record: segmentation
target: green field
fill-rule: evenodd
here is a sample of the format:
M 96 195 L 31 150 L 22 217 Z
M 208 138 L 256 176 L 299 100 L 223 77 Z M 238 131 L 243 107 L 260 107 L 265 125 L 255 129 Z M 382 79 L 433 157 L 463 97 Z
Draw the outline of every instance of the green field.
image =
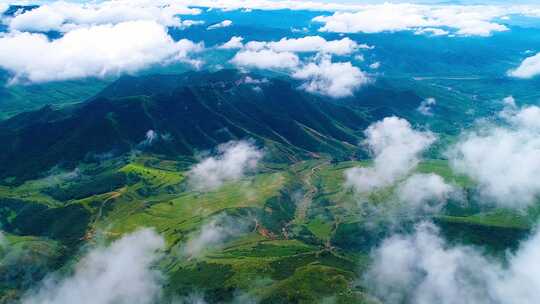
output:
M 61 172 L 16 186 L 3 186 L 0 190 L 0 199 L 4 202 L 0 215 L 9 242 L 28 253 L 28 263 L 36 269 L 36 276 L 61 267 L 61 261 L 78 259 L 79 246 L 97 239 L 114 240 L 141 227 L 152 227 L 166 239 L 166 254 L 159 266 L 170 279 L 165 292 L 172 297 L 202 291 L 209 301 L 231 301 L 239 291 L 264 303 L 312 303 L 323 299 L 340 303 L 366 303 L 370 301 L 358 279 L 369 263 L 369 252 L 388 231 L 382 217 L 375 231 L 367 227 L 377 219 L 365 213 L 370 205 L 381 207 L 392 193 L 392 188 L 382 190 L 363 198 L 357 197 L 351 190 L 344 188 L 344 171 L 354 166 L 367 166 L 368 162 L 331 162 L 323 159 L 300 162 L 290 166 L 263 164 L 256 173 L 208 192 L 192 191 L 186 179 L 189 160 L 177 160 L 148 154 L 104 162 L 100 165 L 80 166 L 75 177 Z M 533 226 L 534 212 L 527 216 L 502 210 L 470 211 L 460 214 L 450 211 L 434 219 L 453 240 L 484 246 L 496 254 L 512 246 Z M 211 246 L 194 256 L 186 256 L 182 250 L 190 238 L 212 219 L 224 216 L 244 225 L 244 229 L 215 246 Z M 417 170 L 424 173 L 432 172 L 442 175 L 447 181 L 466 188 L 474 185 L 464 177 L 453 175 L 445 161 L 434 160 L 421 163 Z M 4 280 L 0 285 L 7 298 L 17 297 L 24 286 L 14 285 Z M 11 263 L 12 271 L 27 271 Z

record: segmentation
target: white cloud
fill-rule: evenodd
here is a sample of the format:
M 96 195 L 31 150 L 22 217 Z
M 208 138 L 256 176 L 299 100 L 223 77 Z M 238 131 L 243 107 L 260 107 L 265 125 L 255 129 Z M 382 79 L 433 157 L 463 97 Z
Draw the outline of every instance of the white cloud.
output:
M 405 3 L 398 4 L 394 3 L 383 3 L 385 4 L 366 5 L 360 8 L 355 12 L 337 12 L 330 16 L 319 16 L 312 20 L 323 23 L 321 31 L 347 33 L 354 33 L 358 32 L 371 33 L 402 31 L 420 31 L 425 28 L 434 33 L 442 34 L 441 27 L 454 29 L 457 35 L 470 36 L 489 36 L 494 32 L 507 31 L 507 26 L 491 21 L 509 12 L 502 7 L 490 6 L 437 6 L 421 5 Z
M 422 101 L 418 108 L 417 107 L 417 111 L 426 116 L 432 116 L 433 114 L 432 109 L 433 111 L 433 108 L 436 104 L 436 99 L 431 97 Z
M 232 36 L 230 40 L 218 47 L 221 49 L 239 49 L 243 48 L 243 39 L 245 38 L 238 36 Z
M 191 235 L 186 243 L 182 248 L 182 254 L 190 258 L 197 258 L 207 250 L 219 248 L 227 241 L 246 232 L 247 231 L 248 224 L 236 218 L 225 215 L 218 215 L 213 218 L 207 223 L 203 225 L 200 229 Z
M 255 169 L 259 161 L 263 156 L 263 152 L 251 143 L 246 141 L 232 141 L 218 146 L 218 154 L 204 159 L 193 167 L 190 171 L 188 176 L 190 185 L 195 189 L 202 191 L 207 191 L 216 189 L 228 181 L 235 181 L 243 178 L 246 173 Z
M 309 92 L 325 95 L 336 98 L 351 96 L 356 89 L 363 85 L 367 84 L 370 80 L 367 75 L 358 68 L 354 66 L 349 62 L 332 62 L 331 57 L 327 56 L 322 57 L 301 67 L 292 74 L 293 78 L 301 79 L 307 81 L 301 87 Z
M 66 304 L 70 303 L 95 304 L 127 303 L 140 304 L 153 304 L 160 295 L 162 275 L 152 268 L 159 257 L 158 251 L 164 249 L 164 239 L 151 230 L 144 229 L 125 236 L 106 247 L 99 247 L 92 250 L 77 263 L 73 274 L 63 278 L 52 276 L 45 279 L 36 291 L 27 293 L 20 303 L 27 304 Z
M 200 10 L 187 7 L 176 3 L 172 1 L 129 0 L 115 0 L 108 1 L 85 3 L 78 3 L 59 1 L 44 4 L 37 8 L 15 16 L 8 21 L 11 30 L 26 31 L 60 31 L 65 32 L 83 26 L 87 26 L 111 24 L 115 24 L 128 21 L 140 21 L 144 20 L 157 22 L 165 26 L 186 26 L 178 16 L 180 14 L 199 14 Z
M 0 3 L 0 14 L 2 14 L 6 12 L 8 10 L 10 5 L 7 3 Z
M 404 203 L 408 212 L 415 214 L 433 214 L 439 212 L 449 198 L 457 195 L 457 190 L 452 186 L 446 183 L 443 178 L 435 174 L 431 173 L 429 174 L 413 174 L 397 186 L 396 193 L 398 200 Z
M 237 80 L 237 84 L 250 84 L 255 85 L 264 84 L 269 82 L 269 80 L 265 78 L 259 79 L 253 78 L 249 76 L 245 76 L 244 78 L 238 81 Z
M 344 55 L 352 53 L 361 48 L 371 48 L 365 44 L 359 45 L 354 41 L 347 37 L 339 40 L 333 40 L 329 41 L 322 37 L 318 36 L 307 36 L 300 38 L 283 38 L 279 41 L 265 42 L 253 41 L 246 44 L 246 48 L 252 50 L 260 50 L 266 48 L 278 52 L 292 52 L 296 53 L 307 52 L 318 52 L 327 54 Z
M 205 24 L 205 21 L 199 20 L 182 20 L 180 23 L 180 25 L 176 27 L 178 27 L 184 29 L 193 26 L 201 25 Z
M 20 32 L 10 33 L 0 37 L 0 66 L 14 74 L 14 81 L 24 81 L 39 82 L 80 78 L 87 77 L 102 77 L 124 73 L 132 73 L 155 64 L 167 62 L 182 61 L 197 65 L 201 62 L 189 58 L 190 53 L 202 50 L 203 46 L 184 39 L 177 42 L 173 41 L 163 26 L 153 21 L 130 21 L 111 25 L 102 25 L 76 29 L 55 40 L 49 40 L 44 34 Z
M 435 137 L 432 133 L 414 130 L 408 121 L 395 117 L 388 117 L 381 121 L 374 123 L 364 132 L 366 137 L 365 143 L 374 157 L 374 163 L 372 167 L 351 168 L 345 171 L 346 182 L 346 186 L 350 187 L 360 193 L 365 193 L 391 185 L 411 172 L 419 163 L 421 154 L 435 141 Z
M 211 25 L 206 29 L 211 30 L 215 29 L 228 27 L 232 25 L 234 23 L 230 20 L 224 20 L 224 21 Z
M 500 206 L 514 208 L 524 208 L 535 202 L 540 193 L 540 181 L 537 177 L 540 173 L 540 108 L 535 106 L 520 108 L 506 108 L 500 115 L 504 120 L 506 125 L 498 126 L 487 123 L 482 124 L 475 130 L 464 133 L 459 141 L 449 152 L 450 162 L 452 166 L 457 172 L 466 174 L 472 178 L 478 185 L 480 193 L 487 203 L 495 203 Z
M 283 38 L 278 41 L 251 41 L 243 45 L 243 49 L 234 56 L 231 63 L 241 67 L 253 67 L 263 69 L 278 69 L 289 70 L 293 78 L 307 80 L 301 87 L 307 91 L 336 98 L 352 95 L 355 90 L 370 81 L 367 75 L 349 62 L 333 62 L 329 54 L 342 55 L 350 54 L 360 49 L 371 49 L 372 47 L 364 44 L 360 45 L 348 38 L 329 41 L 319 36 L 307 36 L 302 38 Z M 227 48 L 242 47 L 240 37 L 235 37 L 222 46 Z M 296 53 L 310 53 L 318 53 L 310 61 L 302 62 Z
M 515 98 L 512 96 L 508 96 L 504 98 L 503 99 L 503 103 L 505 106 L 506 107 L 511 108 L 515 108 L 516 106 Z
M 265 49 L 257 51 L 243 50 L 236 54 L 230 62 L 236 65 L 243 67 L 251 67 L 263 69 L 291 69 L 296 67 L 300 64 L 300 60 L 296 54 L 289 52 L 276 52 L 272 50 Z
M 415 35 L 421 35 L 440 36 L 445 36 L 450 34 L 450 32 L 442 29 L 436 28 L 421 28 L 414 31 Z
M 145 138 L 138 144 L 138 148 L 144 148 L 149 147 L 161 141 L 162 142 L 167 142 L 172 140 L 172 137 L 170 133 L 167 133 L 161 134 L 151 129 L 145 133 Z
M 431 223 L 423 223 L 417 226 L 414 235 L 397 235 L 385 240 L 379 248 L 372 253 L 373 263 L 365 277 L 365 281 L 370 291 L 386 303 L 392 304 L 403 303 L 427 304 L 432 303 L 450 304 L 467 303 L 489 304 L 494 303 L 506 304 L 533 303 L 540 301 L 540 297 L 537 291 L 540 287 L 540 265 L 535 262 L 540 253 L 540 233 L 536 233 L 528 240 L 524 242 L 515 254 L 508 256 L 508 263 L 504 264 L 484 256 L 472 247 L 448 245 L 441 237 L 437 228 Z
M 381 63 L 379 62 L 375 62 L 369 65 L 370 70 L 371 69 L 379 69 L 381 65 Z
M 536 54 L 523 60 L 520 65 L 516 69 L 508 71 L 508 75 L 513 77 L 527 79 L 534 77 L 540 74 L 540 53 Z

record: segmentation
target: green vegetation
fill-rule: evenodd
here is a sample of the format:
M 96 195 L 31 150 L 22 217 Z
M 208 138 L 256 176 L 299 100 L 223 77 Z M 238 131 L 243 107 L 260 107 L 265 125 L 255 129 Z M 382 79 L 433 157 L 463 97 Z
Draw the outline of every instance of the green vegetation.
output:
M 371 164 L 357 146 L 362 136 L 361 131 L 373 120 L 389 114 L 412 117 L 420 98 L 411 92 L 392 93 L 379 87 L 365 93 L 366 103 L 349 106 L 329 102 L 301 92 L 284 80 L 272 80 L 264 85 L 265 94 L 258 94 L 250 86 L 234 85 L 241 77 L 237 72 L 225 70 L 215 74 L 189 73 L 173 76 L 123 77 L 109 86 L 91 101 L 58 109 L 49 107 L 15 116 L 0 123 L 0 140 L 5 143 L 7 151 L 0 158 L 0 209 L 0 223 L 9 245 L 0 249 L 1 260 L 14 255 L 23 259 L 13 263 L 0 264 L 0 303 L 8 303 L 52 271 L 69 267 L 81 257 L 81 248 L 99 241 L 110 242 L 142 227 L 152 227 L 167 241 L 164 256 L 157 266 L 168 278 L 164 293 L 173 298 L 201 292 L 209 302 L 229 302 L 240 293 L 266 303 L 374 303 L 366 294 L 360 278 L 370 262 L 370 253 L 395 227 L 387 220 L 393 209 L 395 185 L 361 196 L 345 186 L 344 172 L 349 168 Z M 474 182 L 453 172 L 445 159 L 431 159 L 418 164 L 417 173 L 437 173 L 448 182 L 462 188 L 468 204 L 450 203 L 434 221 L 453 242 L 481 246 L 494 255 L 503 255 L 507 249 L 514 249 L 532 228 L 540 213 L 536 207 L 521 213 L 479 206 L 474 197 Z M 203 153 L 226 141 L 247 138 L 265 147 L 265 157 L 255 172 L 210 191 L 196 191 L 190 185 L 188 171 Z M 191 238 L 221 216 L 231 220 L 239 230 L 195 254 L 187 253 L 185 249 Z M 415 222 L 429 217 L 403 218 L 403 230 L 409 229 Z M 398 110 L 391 100 L 397 96 L 406 97 L 407 103 Z M 148 144 L 147 130 L 155 130 L 155 142 Z M 451 132 L 441 137 L 444 145 L 453 140 Z M 207 85 L 225 79 L 221 85 Z M 381 102 L 379 108 L 370 103 Z M 23 280 L 28 274 L 32 280 Z

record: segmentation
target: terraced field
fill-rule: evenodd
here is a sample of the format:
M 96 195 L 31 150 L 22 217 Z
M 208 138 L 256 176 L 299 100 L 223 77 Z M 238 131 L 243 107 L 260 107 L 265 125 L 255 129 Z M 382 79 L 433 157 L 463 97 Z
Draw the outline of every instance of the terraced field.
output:
M 1 188 L 0 198 L 3 202 L 0 214 L 10 247 L 25 251 L 26 266 L 6 265 L 14 275 L 25 275 L 29 270 L 36 279 L 62 266 L 61 261 L 76 259 L 82 245 L 109 242 L 143 227 L 153 228 L 166 239 L 166 253 L 159 265 L 169 279 L 165 292 L 171 297 L 202 292 L 210 302 L 231 301 L 239 296 L 258 299 L 262 303 L 311 303 L 322 299 L 339 303 L 367 303 L 371 301 L 358 279 L 369 264 L 369 253 L 390 228 L 381 217 L 375 226 L 370 206 L 384 206 L 393 189 L 384 189 L 361 199 L 344 185 L 344 171 L 354 166 L 368 166 L 369 162 L 333 162 L 323 159 L 299 162 L 291 166 L 281 166 L 270 163 L 263 164 L 257 172 L 238 181 L 228 182 L 214 190 L 201 192 L 190 188 L 188 180 L 189 159 L 174 160 L 147 154 L 105 162 L 100 166 L 82 166 L 72 172 L 57 172 L 48 177 L 30 181 L 18 186 Z M 507 210 L 478 210 L 460 207 L 446 211 L 435 219 L 451 239 L 488 246 L 495 255 L 515 245 L 531 228 L 535 218 L 532 211 L 527 217 Z M 424 173 L 433 172 L 466 189 L 473 184 L 468 179 L 453 175 L 444 161 L 434 160 L 421 163 L 416 171 Z M 191 240 L 208 227 L 217 229 L 226 236 L 197 249 L 189 248 Z M 10 284 L 11 276 L 3 276 L 0 285 L 5 295 L 3 301 L 16 296 L 24 286 Z M 3 252 L 4 259 L 11 255 Z

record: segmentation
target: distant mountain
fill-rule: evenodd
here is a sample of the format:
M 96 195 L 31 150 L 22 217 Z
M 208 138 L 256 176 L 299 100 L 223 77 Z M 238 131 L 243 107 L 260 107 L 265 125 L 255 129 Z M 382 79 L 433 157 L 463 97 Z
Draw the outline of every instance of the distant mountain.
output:
M 296 85 L 286 80 L 257 78 L 229 70 L 215 73 L 200 72 L 178 75 L 156 75 L 136 77 L 122 77 L 89 101 L 72 107 L 57 109 L 46 107 L 36 111 L 21 114 L 0 123 L 0 138 L 4 147 L 0 160 L 0 178 L 20 182 L 34 177 L 56 165 L 75 166 L 89 156 L 112 152 L 118 155 L 136 149 L 146 149 L 159 154 L 190 156 L 230 140 L 252 138 L 272 151 L 271 155 L 279 160 L 296 159 L 317 153 L 327 153 L 341 159 L 350 157 L 356 148 L 361 132 L 372 120 L 366 112 L 344 105 L 335 104 L 296 89 Z M 145 137 L 150 129 L 158 138 L 150 144 Z

